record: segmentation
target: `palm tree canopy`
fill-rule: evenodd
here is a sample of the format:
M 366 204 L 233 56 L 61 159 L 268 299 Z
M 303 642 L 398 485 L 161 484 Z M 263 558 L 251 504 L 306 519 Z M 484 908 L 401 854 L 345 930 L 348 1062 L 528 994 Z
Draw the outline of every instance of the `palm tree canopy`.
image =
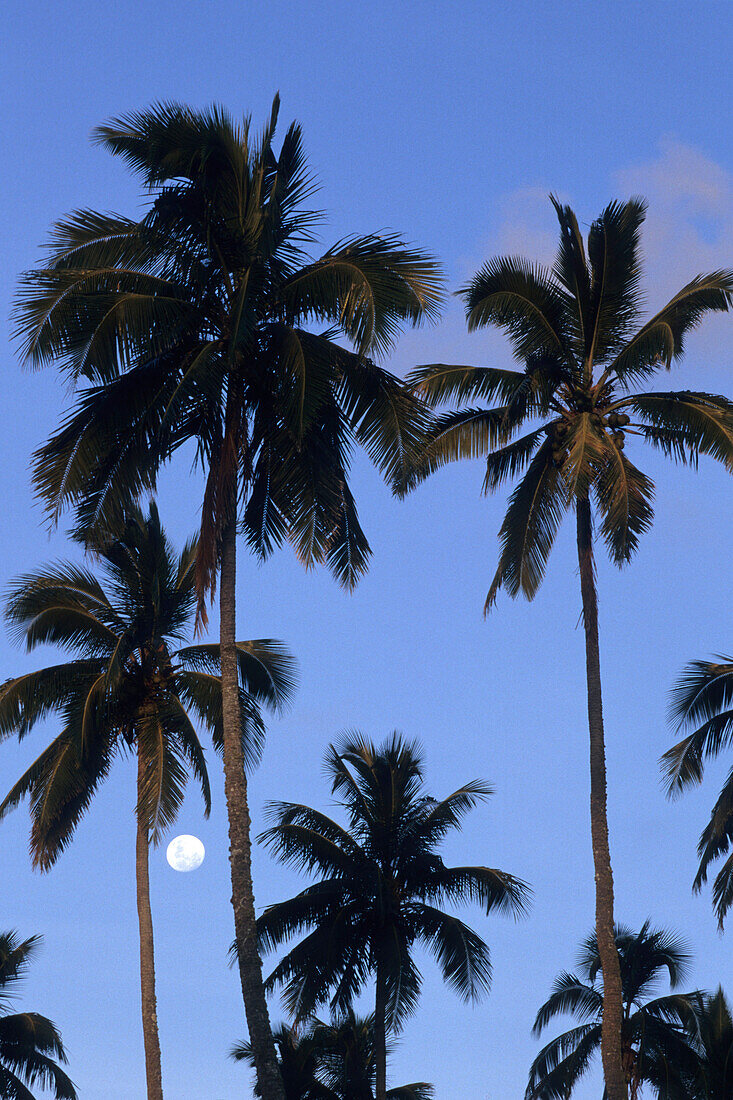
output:
M 42 644 L 54 644 L 73 656 L 69 661 L 10 679 L 0 687 L 0 738 L 16 733 L 23 739 L 41 719 L 57 713 L 62 729 L 0 803 L 0 818 L 28 795 L 32 819 L 31 845 L 34 862 L 46 870 L 70 842 L 100 783 L 106 778 L 114 758 L 135 746 L 145 759 L 145 780 L 136 811 L 157 844 L 181 806 L 188 771 L 198 780 L 208 814 L 210 793 L 204 754 L 193 721 L 207 728 L 218 750 L 221 745 L 222 712 L 218 645 L 182 645 L 196 605 L 195 575 L 196 539 L 176 555 L 161 525 L 154 503 L 146 517 L 137 507 L 130 512 L 122 532 L 96 544 L 94 554 L 101 567 L 98 575 L 87 567 L 64 561 L 19 578 L 10 589 L 5 618 L 29 651 Z M 294 689 L 294 661 L 279 642 L 262 640 L 238 643 L 245 758 L 250 765 L 256 762 L 265 735 L 259 706 L 281 707 Z
M 700 994 L 697 1000 L 695 1026 L 691 1031 L 699 1057 L 699 1062 L 696 1073 L 689 1083 L 686 1100 L 730 1100 L 733 1095 L 733 1020 L 730 1006 L 720 986 L 714 995 Z
M 374 1045 L 374 1016 L 360 1017 L 352 1010 L 328 1023 L 313 1017 L 301 1033 L 283 1024 L 274 1033 L 287 1100 L 373 1100 L 376 1068 Z M 425 1082 L 416 1082 L 387 1090 L 388 1100 L 432 1100 L 434 1088 Z M 255 1066 L 250 1044 L 243 1043 L 232 1048 L 231 1057 Z M 259 1094 L 255 1085 L 255 1096 Z
M 470 782 L 439 802 L 427 794 L 423 786 L 423 762 L 419 746 L 395 734 L 379 748 L 357 733 L 327 751 L 326 764 L 332 787 L 347 815 L 346 828 L 317 810 L 290 803 L 273 803 L 269 811 L 274 824 L 259 837 L 279 860 L 319 876 L 315 883 L 293 898 L 269 907 L 257 922 L 262 949 L 267 952 L 295 936 L 309 933 L 283 957 L 268 979 L 268 988 L 285 985 L 285 1003 L 297 1020 L 307 1016 L 331 994 L 331 1007 L 345 1013 L 378 965 L 385 974 L 388 1021 L 396 1029 L 417 1003 L 422 978 L 412 956 L 413 944 L 422 943 L 435 957 L 446 981 L 467 999 L 476 999 L 489 988 L 491 972 L 488 946 L 471 928 L 439 907 L 444 903 L 477 902 L 487 913 L 496 910 L 518 916 L 524 912 L 529 892 L 523 881 L 489 867 L 446 867 L 436 849 L 448 831 L 459 828 L 466 813 L 491 793 L 482 781 Z
M 673 688 L 669 715 L 678 729 L 691 731 L 661 757 L 661 764 L 668 795 L 676 796 L 687 788 L 702 781 L 705 761 L 718 756 L 720 752 L 730 747 L 733 730 L 733 659 L 722 654 L 711 660 L 698 660 L 690 662 Z M 730 852 L 730 842 L 733 835 L 733 770 L 727 777 L 698 843 L 699 867 L 692 887 L 698 892 L 705 883 L 711 863 Z M 733 899 L 733 855 L 729 855 L 716 876 L 713 886 L 713 903 L 721 929 Z
M 628 1083 L 649 1084 L 662 1100 L 672 1100 L 683 1095 L 680 1090 L 697 1061 L 689 1039 L 689 1028 L 694 1025 L 697 993 L 655 996 L 661 975 L 665 972 L 672 990 L 676 990 L 686 975 L 689 957 L 682 942 L 668 931 L 651 929 L 648 920 L 636 934 L 624 926 L 616 926 L 616 937 L 621 973 L 624 1009 L 623 1032 L 624 1066 Z M 569 1014 L 575 1017 L 579 1025 L 554 1039 L 541 1050 L 530 1069 L 526 1100 L 567 1100 L 578 1082 L 590 1068 L 594 1055 L 600 1050 L 603 992 L 600 958 L 595 934 L 590 934 L 580 947 L 577 972 L 561 972 L 555 980 L 550 996 L 538 1011 L 532 1031 L 538 1037 L 555 1017 Z
M 54 1024 L 41 1014 L 25 1012 L 16 1014 L 7 1012 L 16 996 L 14 987 L 25 975 L 33 956 L 41 943 L 41 936 L 32 936 L 22 942 L 15 931 L 0 933 L 0 1095 L 8 1100 L 35 1100 L 29 1087 L 39 1086 L 52 1091 L 57 1100 L 76 1100 L 77 1095 L 72 1082 L 57 1063 L 66 1063 L 67 1059 L 60 1036 Z
M 521 477 L 512 494 L 500 534 L 500 562 L 485 604 L 488 611 L 500 590 L 533 598 L 542 580 L 559 524 L 570 507 L 590 496 L 595 504 L 601 533 L 613 561 L 620 566 L 630 559 L 653 518 L 653 483 L 623 452 L 627 436 L 648 443 L 678 462 L 695 464 L 700 454 L 710 455 L 733 471 L 733 407 L 726 397 L 691 391 L 636 392 L 636 387 L 683 355 L 686 337 L 710 311 L 728 310 L 733 292 L 733 271 L 717 271 L 695 277 L 652 317 L 642 323 L 640 229 L 646 212 L 643 201 L 612 202 L 592 224 L 585 242 L 572 209 L 552 197 L 561 232 L 556 261 L 550 270 L 513 256 L 491 259 L 461 291 L 470 330 L 494 324 L 505 331 L 521 370 L 434 364 L 416 369 L 410 380 L 415 390 L 434 407 L 457 401 L 459 408 L 437 415 L 427 447 L 411 478 L 414 484 L 448 462 L 464 458 L 486 458 L 485 493 L 495 490 L 507 480 Z
M 325 562 L 343 583 L 351 586 L 365 569 L 369 550 L 347 482 L 351 445 L 359 443 L 388 478 L 400 485 L 422 424 L 421 407 L 396 378 L 369 358 L 389 351 L 401 327 L 435 317 L 442 298 L 442 278 L 435 260 L 392 234 L 341 239 L 315 260 L 309 252 L 320 215 L 307 205 L 315 189 L 304 155 L 300 126 L 291 124 L 277 154 L 273 143 L 279 105 L 277 96 L 263 133 L 253 134 L 249 119 L 236 122 L 219 106 L 200 112 L 175 103 L 161 103 L 98 128 L 95 140 L 129 165 L 151 195 L 148 212 L 139 220 L 81 209 L 54 227 L 46 266 L 24 276 L 17 308 L 17 327 L 25 359 L 34 367 L 55 361 L 74 383 L 84 383 L 76 406 L 47 445 L 35 456 L 35 482 L 53 514 L 65 505 L 80 504 L 79 519 L 87 524 L 114 517 L 121 501 L 154 487 L 157 469 L 185 440 L 196 440 L 197 457 L 207 474 L 198 565 L 200 589 L 213 587 L 221 531 L 231 520 L 228 490 L 235 479 L 241 487 L 241 523 L 251 547 L 262 556 L 288 538 L 304 563 Z

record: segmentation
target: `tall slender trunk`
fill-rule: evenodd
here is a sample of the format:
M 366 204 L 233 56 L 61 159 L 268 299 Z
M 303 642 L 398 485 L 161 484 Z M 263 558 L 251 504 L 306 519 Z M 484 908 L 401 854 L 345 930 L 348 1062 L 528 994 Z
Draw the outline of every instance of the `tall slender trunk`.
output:
M 387 1006 L 386 985 L 383 970 L 383 966 L 378 960 L 376 972 L 376 991 L 374 1025 L 374 1049 L 376 1076 L 375 1100 L 385 1100 L 386 1094 L 386 1010 Z
M 147 1091 L 147 1100 L 163 1100 L 160 1044 L 158 1030 L 155 982 L 154 946 L 149 884 L 149 839 L 147 827 L 138 817 L 136 839 L 136 869 L 137 903 L 139 926 L 141 996 Z M 142 755 L 138 750 L 138 772 L 137 776 L 138 796 L 140 800 L 144 777 L 144 766 Z
M 242 733 L 236 648 L 236 522 L 232 519 L 222 537 L 220 588 L 220 633 L 223 721 L 223 756 L 226 800 L 229 824 L 230 858 L 234 918 L 239 970 L 249 1035 L 254 1057 L 257 1080 L 262 1100 L 286 1100 L 275 1052 L 262 976 L 262 963 L 257 949 L 255 911 L 251 867 L 250 819 L 241 738 Z M 237 491 L 235 482 L 233 489 L 235 501 Z
M 594 570 L 590 500 L 586 498 L 577 501 L 577 543 L 585 634 L 589 732 L 590 736 L 590 810 L 596 898 L 596 932 L 603 977 L 603 999 L 601 1053 L 608 1100 L 627 1100 L 628 1094 L 622 1058 L 622 1021 L 623 1011 L 620 966 L 614 931 L 614 897 L 608 833 L 606 764 L 602 707 L 597 598 Z

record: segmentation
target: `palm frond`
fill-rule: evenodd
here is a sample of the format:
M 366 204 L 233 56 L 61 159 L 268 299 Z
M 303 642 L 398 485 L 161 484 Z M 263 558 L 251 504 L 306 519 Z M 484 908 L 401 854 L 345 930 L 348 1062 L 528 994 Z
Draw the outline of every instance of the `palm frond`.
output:
M 535 355 L 557 356 L 566 361 L 571 360 L 567 344 L 567 320 L 561 299 L 549 273 L 543 268 L 516 257 L 498 257 L 486 263 L 470 283 L 459 292 L 464 299 L 469 331 L 494 324 L 506 331 L 516 359 L 522 362 Z
M 511 597 L 516 597 L 521 591 L 529 600 L 534 597 L 544 576 L 545 569 L 559 524 L 569 505 L 567 491 L 563 477 L 553 463 L 551 442 L 548 438 L 538 449 L 523 478 L 510 497 L 509 505 L 499 534 L 501 549 L 499 566 L 486 600 L 485 613 L 491 609 L 501 586 L 505 588 Z

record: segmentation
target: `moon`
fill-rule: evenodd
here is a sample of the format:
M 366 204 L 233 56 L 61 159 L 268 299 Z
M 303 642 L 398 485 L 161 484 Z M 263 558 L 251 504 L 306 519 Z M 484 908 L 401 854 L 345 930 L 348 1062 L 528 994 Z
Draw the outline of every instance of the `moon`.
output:
M 205 854 L 205 849 L 203 844 L 196 836 L 184 834 L 173 839 L 167 847 L 166 856 L 167 861 L 171 868 L 180 872 L 187 872 L 195 870 L 202 864 Z

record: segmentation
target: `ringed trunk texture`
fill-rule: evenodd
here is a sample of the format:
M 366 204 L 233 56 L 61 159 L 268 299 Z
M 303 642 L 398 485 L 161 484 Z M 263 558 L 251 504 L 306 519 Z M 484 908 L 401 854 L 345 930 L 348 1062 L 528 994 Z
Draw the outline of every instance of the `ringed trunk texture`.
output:
M 147 1092 L 147 1100 L 163 1100 L 161 1058 L 158 1028 L 155 983 L 154 944 L 149 885 L 149 840 L 147 827 L 138 818 L 136 840 L 136 869 L 137 903 L 139 926 L 141 997 Z M 144 777 L 144 767 L 142 757 L 138 751 L 138 799 L 141 793 Z
M 590 802 L 592 845 L 595 875 L 596 911 L 596 932 L 603 977 L 603 1000 L 601 1053 L 608 1100 L 628 1100 L 628 1091 L 622 1056 L 622 1025 L 623 1009 L 620 967 L 614 932 L 614 901 L 607 818 L 607 788 L 600 666 L 597 598 L 594 570 L 590 500 L 586 498 L 577 501 L 577 543 L 585 634 L 589 732 L 590 736 Z
M 262 1100 L 286 1100 L 272 1036 L 262 974 L 262 963 L 257 949 L 255 911 L 251 867 L 250 820 L 241 739 L 241 719 L 236 648 L 235 606 L 236 572 L 236 523 L 231 521 L 222 538 L 220 589 L 220 640 L 223 718 L 223 755 L 226 801 L 229 825 L 230 857 L 235 933 L 238 950 L 238 963 L 249 1035 L 254 1057 L 257 1080 Z
M 386 991 L 382 965 L 378 962 L 376 977 L 376 994 L 374 1024 L 374 1047 L 376 1076 L 375 1083 L 375 1100 L 385 1100 L 386 1094 Z

